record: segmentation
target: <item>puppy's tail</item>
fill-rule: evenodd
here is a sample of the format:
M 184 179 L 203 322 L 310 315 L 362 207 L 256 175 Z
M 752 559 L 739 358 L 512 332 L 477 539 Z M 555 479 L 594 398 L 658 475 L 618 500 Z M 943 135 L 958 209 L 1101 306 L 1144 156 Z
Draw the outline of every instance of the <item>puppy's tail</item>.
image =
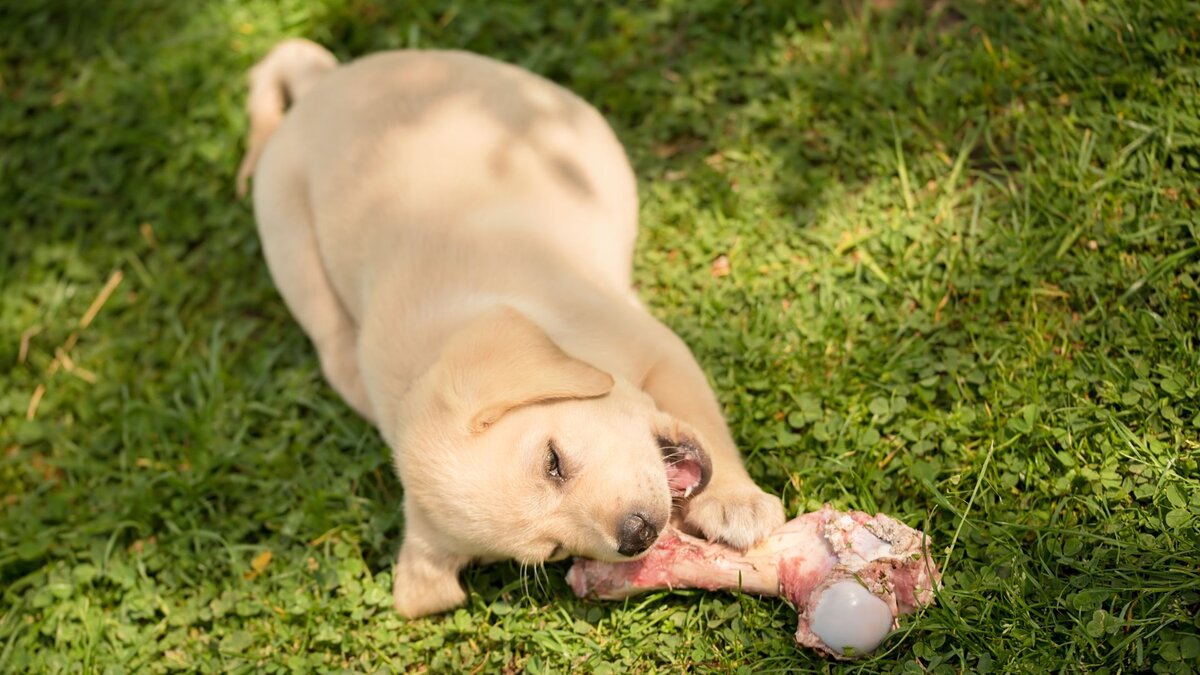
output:
M 249 178 L 253 175 L 257 162 L 266 143 L 283 119 L 286 108 L 298 100 L 326 73 L 334 69 L 339 64 L 332 53 L 316 43 L 295 37 L 279 43 L 258 63 L 249 72 L 250 89 L 247 105 L 250 127 L 246 151 L 237 175 L 237 193 L 240 198 L 246 194 Z

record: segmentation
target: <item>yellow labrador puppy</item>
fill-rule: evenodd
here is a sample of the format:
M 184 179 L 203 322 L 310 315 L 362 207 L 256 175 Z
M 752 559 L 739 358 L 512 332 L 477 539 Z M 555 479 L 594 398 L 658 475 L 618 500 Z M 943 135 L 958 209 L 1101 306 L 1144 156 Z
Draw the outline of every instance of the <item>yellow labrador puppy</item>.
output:
M 457 575 L 468 562 L 513 559 L 532 565 L 573 555 L 605 560 L 623 560 L 646 551 L 684 497 L 684 526 L 745 549 L 785 520 L 780 501 L 759 489 L 748 476 L 705 376 L 684 343 L 643 308 L 632 291 L 631 265 L 638 218 L 635 180 L 623 149 L 599 113 L 575 95 L 524 70 L 468 53 L 408 50 L 379 54 L 339 67 L 332 54 L 310 41 L 292 40 L 279 44 L 250 72 L 250 143 L 238 178 L 241 192 L 254 174 L 253 205 L 269 270 L 289 308 L 315 345 L 327 380 L 351 406 L 376 425 L 391 449 L 405 493 L 406 530 L 395 571 L 395 607 L 410 618 L 452 608 L 466 600 Z

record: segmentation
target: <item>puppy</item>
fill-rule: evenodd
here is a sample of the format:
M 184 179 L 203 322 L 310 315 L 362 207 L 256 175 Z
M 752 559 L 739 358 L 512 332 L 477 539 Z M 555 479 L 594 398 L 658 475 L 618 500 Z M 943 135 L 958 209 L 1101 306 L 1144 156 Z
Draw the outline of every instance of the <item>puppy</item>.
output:
M 468 562 L 512 559 L 534 565 L 572 555 L 611 561 L 637 556 L 651 546 L 671 516 L 673 503 L 683 503 L 684 527 L 737 547 L 749 547 L 785 520 L 780 502 L 757 487 L 745 471 L 714 394 L 686 345 L 645 310 L 632 291 L 631 268 L 638 218 L 635 180 L 623 149 L 598 111 L 562 88 L 513 66 L 462 52 L 410 51 L 382 53 L 339 67 L 331 53 L 311 42 L 290 39 L 274 48 L 250 73 L 248 150 L 238 176 L 240 193 L 253 173 L 253 203 L 266 261 L 279 292 L 316 347 L 325 378 L 356 411 L 375 424 L 391 449 L 404 492 L 406 529 L 395 570 L 394 605 L 404 616 L 415 617 L 456 607 L 466 599 L 457 574 Z

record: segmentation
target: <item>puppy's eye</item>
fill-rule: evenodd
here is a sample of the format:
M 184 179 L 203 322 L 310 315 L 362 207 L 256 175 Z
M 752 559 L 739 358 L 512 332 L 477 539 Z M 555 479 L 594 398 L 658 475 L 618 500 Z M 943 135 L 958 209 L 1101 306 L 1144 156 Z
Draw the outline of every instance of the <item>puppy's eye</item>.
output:
M 546 462 L 546 471 L 548 476 L 553 479 L 560 482 L 564 480 L 564 476 L 560 464 L 560 460 L 557 447 L 553 440 L 550 440 L 547 445 Z

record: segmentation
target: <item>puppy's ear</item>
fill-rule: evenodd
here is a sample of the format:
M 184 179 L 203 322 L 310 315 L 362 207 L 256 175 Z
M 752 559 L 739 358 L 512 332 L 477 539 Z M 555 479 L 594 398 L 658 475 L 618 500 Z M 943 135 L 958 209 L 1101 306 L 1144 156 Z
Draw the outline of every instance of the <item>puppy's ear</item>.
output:
M 453 337 L 443 352 L 438 363 L 440 383 L 447 403 L 463 419 L 470 433 L 481 433 L 510 411 L 523 406 L 559 399 L 593 398 L 607 394 L 615 383 L 610 375 L 566 354 L 533 322 L 512 308 L 502 307 L 480 318 Z

